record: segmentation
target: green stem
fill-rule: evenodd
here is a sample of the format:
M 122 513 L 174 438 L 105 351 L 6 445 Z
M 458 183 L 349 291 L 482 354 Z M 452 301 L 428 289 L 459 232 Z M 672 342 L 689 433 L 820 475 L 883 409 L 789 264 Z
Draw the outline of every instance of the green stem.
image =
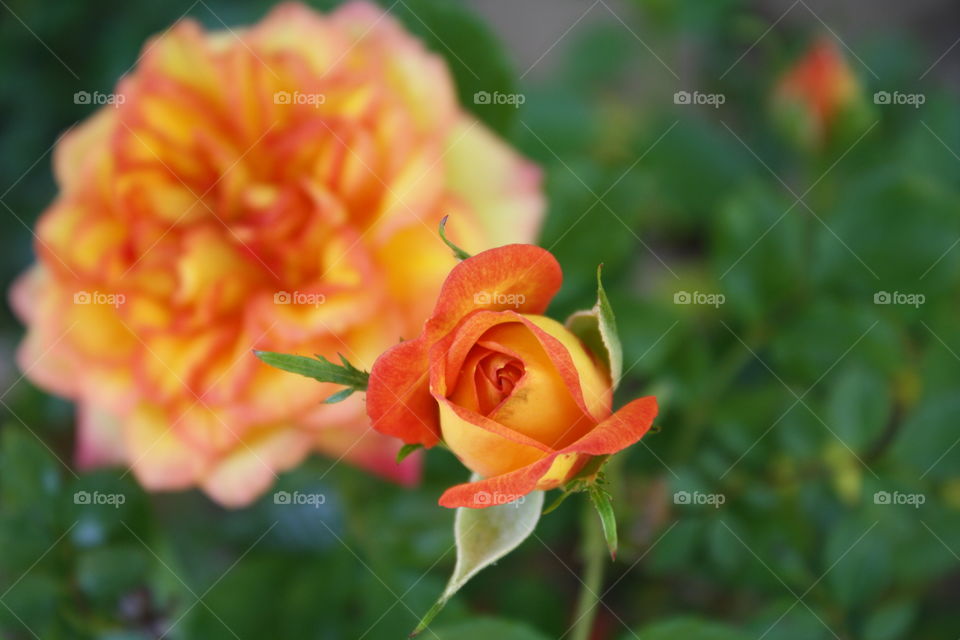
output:
M 584 566 L 584 574 L 575 612 L 573 630 L 570 640 L 589 640 L 600 600 L 600 592 L 603 582 L 604 569 L 608 553 L 600 522 L 590 501 L 585 499 L 583 502 L 582 527 L 583 534 L 580 551 Z

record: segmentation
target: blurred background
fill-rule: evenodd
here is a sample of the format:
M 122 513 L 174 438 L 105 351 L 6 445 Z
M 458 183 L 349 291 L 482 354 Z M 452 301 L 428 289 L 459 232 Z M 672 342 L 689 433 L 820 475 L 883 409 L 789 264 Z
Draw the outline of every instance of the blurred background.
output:
M 540 243 L 558 255 L 567 280 L 550 314 L 560 318 L 593 302 L 595 266 L 601 261 L 625 350 L 624 399 L 652 392 L 660 399 L 659 431 L 628 452 L 616 470 L 622 552 L 608 568 L 594 639 L 951 640 L 960 636 L 960 274 L 960 128 L 957 92 L 960 51 L 960 8 L 953 2 L 782 1 L 554 0 L 405 0 L 383 3 L 450 63 L 464 105 L 545 168 L 550 210 Z M 461 467 L 443 451 L 428 455 L 424 487 L 411 492 L 320 457 L 281 477 L 277 490 L 323 493 L 325 504 L 278 508 L 269 495 L 248 510 L 224 511 L 197 492 L 149 496 L 119 470 L 77 474 L 71 469 L 73 407 L 32 387 L 11 362 L 23 329 L 3 307 L 0 363 L 0 639 L 278 638 L 403 638 L 441 590 L 454 563 L 450 512 L 435 505 L 441 489 L 462 480 Z M 273 3 L 212 1 L 106 3 L 0 1 L 0 268 L 4 287 L 33 260 L 30 227 L 55 195 L 49 152 L 60 133 L 96 108 L 73 101 L 75 91 L 107 92 L 136 59 L 144 40 L 186 15 L 214 29 L 257 22 Z M 565 637 L 580 584 L 579 499 L 543 518 L 536 535 L 499 566 L 484 571 L 453 600 L 433 625 L 438 638 L 527 640 Z M 77 491 L 123 494 L 123 505 L 76 505 Z M 474 103 L 478 90 L 523 96 L 521 106 Z

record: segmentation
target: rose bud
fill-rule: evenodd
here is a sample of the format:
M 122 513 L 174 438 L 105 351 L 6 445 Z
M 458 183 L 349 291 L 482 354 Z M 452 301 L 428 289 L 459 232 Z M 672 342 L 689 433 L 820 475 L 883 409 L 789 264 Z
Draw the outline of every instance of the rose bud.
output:
M 657 411 L 654 397 L 638 398 L 612 414 L 612 379 L 606 364 L 563 325 L 542 315 L 561 283 L 561 270 L 551 253 L 531 245 L 508 245 L 479 254 L 456 265 L 443 285 L 437 304 L 420 337 L 397 345 L 379 357 L 371 370 L 366 406 L 375 430 L 400 438 L 406 443 L 431 447 L 442 441 L 481 480 L 449 488 L 439 501 L 445 507 L 483 507 L 509 502 L 532 491 L 556 488 L 571 480 L 591 457 L 612 454 L 638 441 L 647 432 Z
M 774 116 L 782 131 L 796 143 L 805 147 L 821 147 L 835 137 L 843 138 L 858 132 L 863 128 L 867 115 L 860 85 L 843 54 L 832 40 L 824 38 L 815 43 L 779 80 L 774 95 Z

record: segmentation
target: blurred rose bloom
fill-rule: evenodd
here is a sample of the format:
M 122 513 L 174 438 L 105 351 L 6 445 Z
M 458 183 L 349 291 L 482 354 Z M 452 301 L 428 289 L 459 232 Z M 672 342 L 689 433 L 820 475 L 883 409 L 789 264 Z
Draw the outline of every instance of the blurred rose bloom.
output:
M 370 431 L 361 393 L 333 406 L 320 404 L 335 388 L 266 367 L 250 354 L 252 348 L 333 357 L 339 351 L 363 369 L 401 338 L 416 337 L 454 260 L 435 232 L 441 216 L 452 215 L 452 237 L 469 251 L 536 238 L 543 208 L 538 171 L 458 107 L 451 77 L 443 61 L 372 4 L 351 3 L 324 17 L 301 5 L 282 5 L 252 29 L 207 33 L 188 20 L 148 43 L 135 69 L 119 82 L 116 99 L 66 135 L 55 151 L 55 172 L 61 193 L 36 225 L 38 262 L 13 286 L 13 306 L 29 328 L 18 363 L 36 385 L 77 401 L 78 423 L 76 458 L 80 467 L 127 464 L 148 490 L 173 490 L 199 486 L 222 505 L 246 505 L 270 486 L 277 472 L 295 465 L 315 450 L 406 483 L 417 480 L 417 460 L 395 464 L 396 441 Z

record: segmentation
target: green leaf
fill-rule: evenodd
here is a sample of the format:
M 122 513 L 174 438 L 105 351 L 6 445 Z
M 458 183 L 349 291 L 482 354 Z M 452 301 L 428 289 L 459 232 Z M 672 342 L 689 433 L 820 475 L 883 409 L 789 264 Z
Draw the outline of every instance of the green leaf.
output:
M 883 535 L 883 527 L 877 528 L 878 521 L 864 514 L 852 514 L 833 522 L 825 539 L 819 564 L 824 568 L 836 565 L 826 576 L 823 583 L 830 593 L 831 600 L 848 611 L 869 603 L 896 582 L 893 567 L 896 555 L 888 538 Z
M 566 321 L 567 328 L 579 338 L 590 350 L 601 358 L 608 368 L 615 389 L 618 384 L 623 370 L 622 346 L 619 340 L 614 313 L 602 284 L 601 276 L 602 264 L 597 269 L 598 300 L 591 310 L 575 312 Z
M 446 235 L 445 229 L 449 216 L 444 216 L 441 220 L 439 226 L 439 234 L 442 240 L 452 251 L 455 258 L 462 261 L 471 257 L 471 255 L 449 240 Z
M 454 529 L 457 552 L 457 559 L 454 571 L 442 595 L 421 621 L 411 635 L 415 635 L 425 630 L 451 597 L 459 591 L 473 576 L 486 567 L 496 562 L 513 550 L 532 534 L 540 517 L 544 499 L 543 491 L 535 491 L 514 502 L 479 509 L 457 508 Z
M 678 618 L 671 620 L 655 623 L 642 629 L 634 634 L 629 634 L 623 639 L 639 637 L 643 640 L 674 640 L 680 638 L 691 640 L 747 640 L 749 636 L 742 632 L 733 628 L 713 622 L 691 618 Z
M 618 537 L 615 513 L 609 495 L 600 487 L 595 484 L 590 487 L 589 493 L 591 500 L 599 515 L 602 524 L 605 540 L 612 559 L 615 559 L 618 545 Z
M 340 355 L 342 365 L 337 365 L 318 355 L 314 358 L 296 355 L 254 350 L 254 353 L 260 360 L 269 365 L 288 372 L 294 373 L 320 381 L 343 385 L 349 387 L 354 391 L 361 391 L 366 390 L 370 373 L 359 370 L 347 361 L 345 357 Z M 341 397 L 333 402 L 345 399 Z
M 953 424 L 960 413 L 960 400 L 955 391 L 951 390 L 931 395 L 920 402 L 905 420 L 901 428 L 901 437 L 892 445 L 890 456 L 897 461 L 901 469 L 909 469 L 917 477 L 923 476 L 930 480 L 946 480 L 956 477 L 956 469 L 960 468 L 960 445 L 954 446 L 956 439 L 956 432 L 943 426 Z
M 346 399 L 352 395 L 356 390 L 356 388 L 348 387 L 329 396 L 324 400 L 324 404 L 333 404 L 338 403 Z
M 436 630 L 436 636 L 442 640 L 488 640 L 492 638 L 499 640 L 546 640 L 547 636 L 535 631 L 524 625 L 493 618 L 486 618 L 473 620 L 445 627 Z
M 91 599 L 103 607 L 112 606 L 125 592 L 135 589 L 146 579 L 151 558 L 148 558 L 146 550 L 139 543 L 117 544 L 83 551 L 76 560 L 76 585 Z
M 405 444 L 400 450 L 397 455 L 396 459 L 397 463 L 401 462 L 407 457 L 415 451 L 424 447 L 422 444 L 414 444 Z
M 907 601 L 897 601 L 883 606 L 870 614 L 865 623 L 863 636 L 875 640 L 895 640 L 906 636 L 917 613 L 917 604 Z
M 0 594 L 7 588 L 6 577 L 12 576 L 11 582 L 39 558 L 71 524 L 64 516 L 58 502 L 63 490 L 62 466 L 48 447 L 37 435 L 5 423 L 0 429 L 0 528 L 0 548 L 4 549 L 0 557 Z
M 829 391 L 826 416 L 826 420 L 846 445 L 855 451 L 866 451 L 869 446 L 879 438 L 887 423 L 892 408 L 891 397 L 885 380 L 874 369 L 864 366 L 852 365 L 844 369 L 836 378 Z

